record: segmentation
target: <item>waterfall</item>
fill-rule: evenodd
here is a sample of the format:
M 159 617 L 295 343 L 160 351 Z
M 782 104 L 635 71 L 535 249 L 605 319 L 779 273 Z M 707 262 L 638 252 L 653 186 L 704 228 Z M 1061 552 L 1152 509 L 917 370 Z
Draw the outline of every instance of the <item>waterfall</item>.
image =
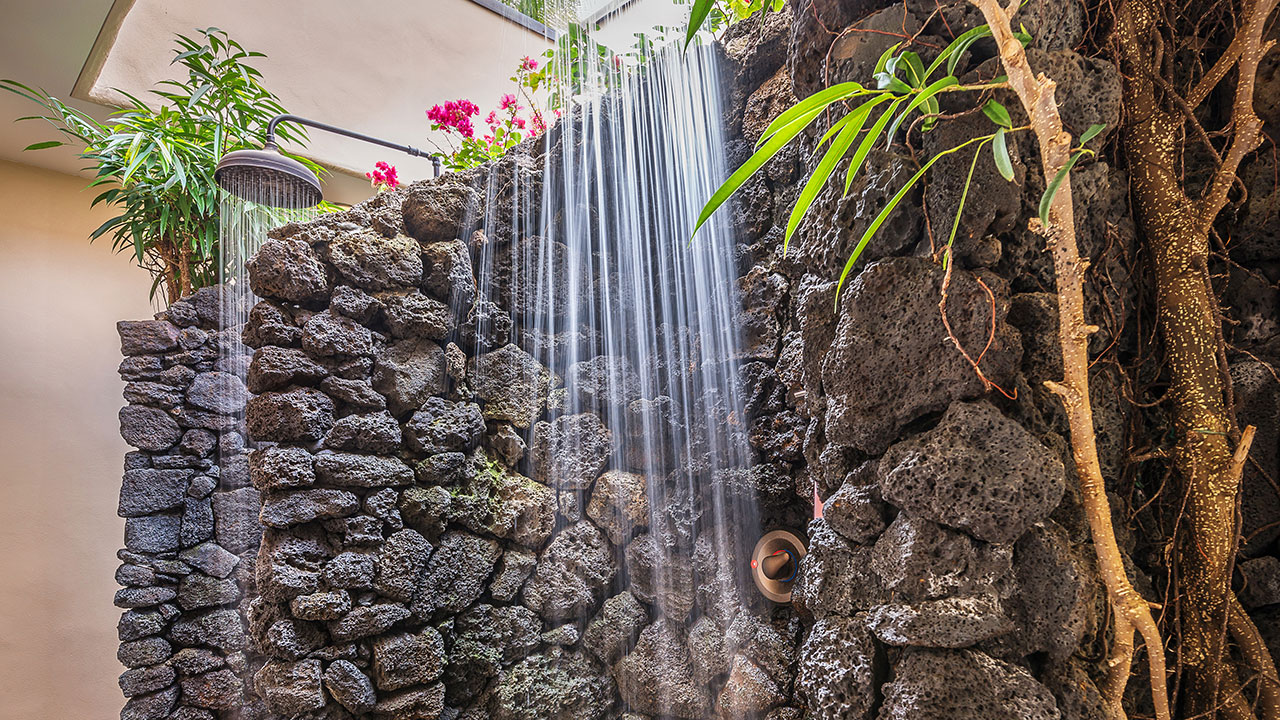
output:
M 553 378 L 549 414 L 552 424 L 595 414 L 612 433 L 613 443 L 605 473 L 591 486 L 558 487 L 561 528 L 577 523 L 597 495 L 610 492 L 617 507 L 646 506 L 635 494 L 641 487 L 648 512 L 622 515 L 613 537 L 616 563 L 622 568 L 608 594 L 629 591 L 651 608 L 650 616 L 681 638 L 704 617 L 723 635 L 743 609 L 762 610 L 748 574 L 750 551 L 761 530 L 756 495 L 746 475 L 752 461 L 738 385 L 740 341 L 734 320 L 736 299 L 735 235 L 724 212 L 691 235 L 702 205 L 727 175 L 719 68 L 712 48 L 668 46 L 629 70 L 608 58 L 579 67 L 579 76 L 558 78 L 562 85 L 580 90 L 543 141 L 541 165 L 517 155 L 506 158 L 487 176 L 481 234 L 473 238 L 480 297 L 511 309 L 516 343 L 547 366 Z M 709 718 L 717 687 L 700 688 L 705 704 L 674 698 L 664 685 L 655 689 L 657 706 L 637 707 L 620 677 L 621 694 L 634 710 L 662 716 Z M 593 442 L 592 434 L 568 435 L 570 442 Z M 580 447 L 558 447 L 568 455 L 587 454 Z M 535 446 L 538 428 L 526 439 Z

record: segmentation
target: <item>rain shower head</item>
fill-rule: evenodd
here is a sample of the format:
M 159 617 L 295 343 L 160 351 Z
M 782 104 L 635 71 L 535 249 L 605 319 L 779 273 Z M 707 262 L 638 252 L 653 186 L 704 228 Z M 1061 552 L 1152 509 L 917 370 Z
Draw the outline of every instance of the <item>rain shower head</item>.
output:
M 240 150 L 227 153 L 219 163 L 215 171 L 215 179 L 222 188 L 245 200 L 277 207 L 310 208 L 322 200 L 321 187 L 317 176 L 301 163 L 285 156 L 280 152 L 275 142 L 276 127 L 282 122 L 289 122 L 341 135 L 395 150 L 417 157 L 427 157 L 428 153 L 413 147 L 395 143 L 331 125 L 288 114 L 282 114 L 273 118 L 268 124 L 263 150 Z M 432 157 L 435 175 L 440 173 L 439 157 Z
M 223 189 L 249 202 L 275 207 L 308 208 L 317 205 L 322 199 L 321 185 L 315 174 L 301 163 L 282 154 L 274 143 L 269 142 L 262 150 L 240 150 L 227 153 L 219 163 L 215 171 L 215 179 Z

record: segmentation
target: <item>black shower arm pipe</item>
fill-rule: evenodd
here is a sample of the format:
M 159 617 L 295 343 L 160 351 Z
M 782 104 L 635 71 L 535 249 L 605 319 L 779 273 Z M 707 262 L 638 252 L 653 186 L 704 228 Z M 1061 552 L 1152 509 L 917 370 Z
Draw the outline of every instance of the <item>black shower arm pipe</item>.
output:
M 440 173 L 440 159 L 417 148 L 392 142 L 357 132 L 290 114 L 279 114 L 269 121 L 266 134 L 266 144 L 271 147 L 276 145 L 275 139 L 276 127 L 282 122 L 290 122 L 359 140 L 402 152 L 414 157 L 431 157 L 436 175 Z

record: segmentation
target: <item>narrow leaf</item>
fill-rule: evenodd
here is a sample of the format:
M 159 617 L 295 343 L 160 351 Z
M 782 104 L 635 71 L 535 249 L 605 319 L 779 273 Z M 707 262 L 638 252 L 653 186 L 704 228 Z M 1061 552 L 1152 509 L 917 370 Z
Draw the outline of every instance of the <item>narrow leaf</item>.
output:
M 1012 128 L 1012 123 L 1011 118 L 1006 108 L 1000 103 L 993 99 L 989 99 L 984 105 L 982 109 L 983 113 L 994 123 L 998 126 L 1006 128 Z
M 998 129 L 993 138 L 993 151 L 995 164 L 998 171 L 1002 177 L 1011 182 L 1014 180 L 1014 175 L 1010 157 L 1008 152 L 1006 140 L 1006 131 L 1003 127 Z
M 916 108 L 926 103 L 945 88 L 958 84 L 958 79 L 953 76 L 946 76 L 930 85 L 919 93 L 915 97 L 902 112 L 897 115 L 887 132 L 888 144 L 892 144 L 897 131 L 904 119 Z
M 898 105 L 902 103 L 905 98 L 898 98 L 893 101 L 887 109 L 878 119 L 867 133 L 850 163 L 845 182 L 844 195 L 848 194 L 852 182 L 885 126 L 889 121 Z
M 701 27 L 714 6 L 714 0 L 695 0 L 692 8 L 687 30 L 685 46 L 686 50 L 696 36 Z
M 703 208 L 691 235 L 695 233 L 717 209 L 722 205 L 745 183 L 747 179 L 777 154 L 784 146 L 813 121 L 822 110 L 821 106 L 797 118 L 793 122 L 777 132 L 762 146 L 718 188 Z
M 789 247 L 789 241 L 805 215 L 812 205 L 817 195 L 830 177 L 839 161 L 843 158 L 860 131 L 861 122 L 857 126 L 847 125 L 836 138 L 800 192 L 789 218 L 784 238 L 784 257 Z M 862 112 L 862 116 L 865 121 L 866 112 Z
M 1058 172 L 1047 187 L 1039 203 L 1039 217 L 1043 226 L 1047 228 L 1049 224 L 1049 212 L 1053 199 L 1063 182 L 1068 176 L 1071 169 L 1084 152 L 1076 151 Z
M 760 146 L 777 131 L 789 125 L 797 118 L 806 114 L 815 109 L 824 109 L 835 102 L 859 95 L 864 92 L 863 86 L 855 82 L 847 82 L 838 84 L 824 90 L 817 92 L 783 112 L 768 125 L 755 146 Z
M 1103 130 L 1106 128 L 1106 124 L 1093 124 L 1079 137 L 1079 145 L 1082 146 L 1098 135 Z
M 67 144 L 59 141 L 45 141 L 32 144 L 23 149 L 24 151 L 39 150 L 62 146 L 62 145 Z

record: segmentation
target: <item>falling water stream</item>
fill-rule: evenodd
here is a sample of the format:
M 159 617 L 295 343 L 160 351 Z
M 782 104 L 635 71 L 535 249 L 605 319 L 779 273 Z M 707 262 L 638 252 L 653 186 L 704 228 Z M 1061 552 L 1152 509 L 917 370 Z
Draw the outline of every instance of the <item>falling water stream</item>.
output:
M 643 477 L 649 517 L 626 528 L 617 559 L 622 568 L 612 592 L 629 590 L 681 635 L 705 616 L 723 633 L 737 614 L 760 598 L 748 589 L 747 560 L 761 529 L 756 498 L 744 477 L 751 463 L 738 386 L 739 335 L 733 322 L 737 303 L 734 234 L 723 214 L 692 234 L 701 206 L 727 175 L 719 73 L 710 48 L 676 48 L 659 50 L 634 71 L 606 62 L 587 67 L 580 85 L 606 90 L 580 93 L 563 120 L 546 136 L 542 167 L 514 163 L 507 173 L 491 173 L 478 264 L 481 297 L 492 296 L 513 310 L 520 343 L 564 382 L 563 390 L 552 390 L 551 415 L 598 414 L 615 438 L 608 467 Z M 693 717 L 688 707 L 660 696 L 658 708 L 637 708 L 661 716 Z M 561 490 L 560 508 L 586 508 L 591 490 Z M 509 288 L 494 288 L 505 274 Z

